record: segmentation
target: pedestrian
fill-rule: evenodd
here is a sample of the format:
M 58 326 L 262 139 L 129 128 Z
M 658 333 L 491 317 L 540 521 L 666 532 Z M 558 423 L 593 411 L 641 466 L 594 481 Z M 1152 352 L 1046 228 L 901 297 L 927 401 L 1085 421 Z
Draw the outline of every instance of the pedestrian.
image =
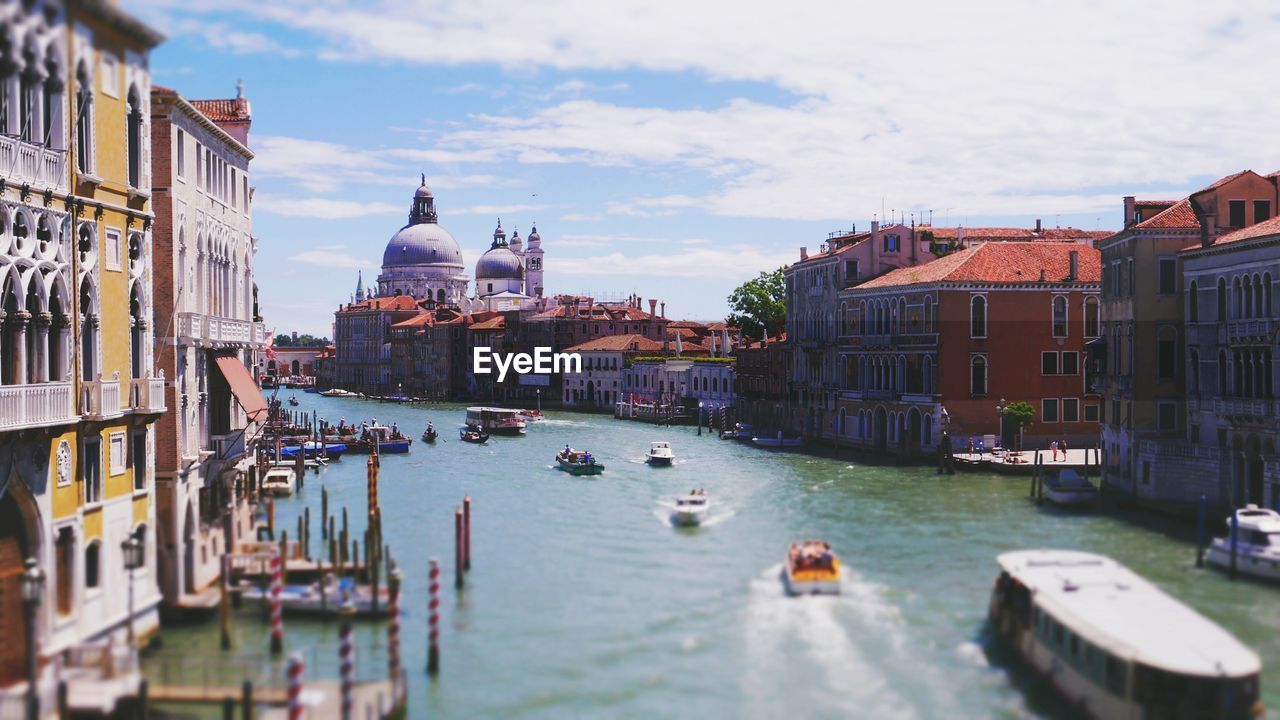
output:
M 1059 441 L 1059 446 L 1062 453 L 1062 458 L 1065 463 L 1067 460 L 1067 451 L 1068 447 L 1067 442 L 1065 438 Z
M 1056 462 L 1058 459 L 1058 443 L 1056 440 L 1051 442 L 1050 448 L 1052 453 L 1052 461 Z

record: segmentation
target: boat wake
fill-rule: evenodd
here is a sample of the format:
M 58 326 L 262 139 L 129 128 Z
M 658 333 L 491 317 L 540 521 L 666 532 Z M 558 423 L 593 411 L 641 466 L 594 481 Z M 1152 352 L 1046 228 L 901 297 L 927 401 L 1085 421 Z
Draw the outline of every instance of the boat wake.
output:
M 728 520 L 736 515 L 736 511 L 732 506 L 721 504 L 713 505 L 707 516 L 697 527 L 707 528 L 716 526 Z M 676 507 L 675 498 L 671 497 L 661 498 L 658 504 L 653 510 L 654 517 L 665 526 L 678 527 L 672 520 L 672 514 Z

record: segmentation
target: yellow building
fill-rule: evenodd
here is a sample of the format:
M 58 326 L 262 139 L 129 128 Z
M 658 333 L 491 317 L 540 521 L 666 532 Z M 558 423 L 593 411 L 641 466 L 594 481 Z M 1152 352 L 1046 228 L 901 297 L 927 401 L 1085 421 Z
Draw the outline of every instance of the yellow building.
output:
M 41 706 L 52 709 L 53 681 L 60 672 L 79 665 L 126 680 L 103 686 L 130 693 L 131 655 L 125 640 L 156 630 L 159 595 L 155 578 L 155 514 L 152 424 L 164 408 L 164 381 L 153 377 L 149 147 L 149 51 L 163 38 L 107 0 L 35 1 L 0 5 L 0 194 L 0 638 L 0 700 L 26 690 L 28 643 L 35 642 Z M 45 574 L 43 600 L 34 610 L 34 632 L 28 632 L 20 590 L 24 560 L 31 557 Z M 132 538 L 141 549 L 141 567 L 126 570 L 126 545 Z

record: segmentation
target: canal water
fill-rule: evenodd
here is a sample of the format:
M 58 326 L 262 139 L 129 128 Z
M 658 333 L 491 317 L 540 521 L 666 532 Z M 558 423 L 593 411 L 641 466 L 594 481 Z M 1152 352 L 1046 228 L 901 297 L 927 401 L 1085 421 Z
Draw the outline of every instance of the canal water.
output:
M 929 468 L 869 464 L 864 460 L 765 451 L 686 428 L 657 427 L 593 415 L 552 412 L 523 437 L 495 437 L 482 447 L 457 441 L 464 407 L 395 405 L 298 393 L 302 411 L 351 422 L 375 417 L 417 438 L 430 419 L 442 433 L 434 447 L 415 440 L 410 454 L 383 456 L 380 487 L 385 536 L 404 573 L 403 655 L 410 684 L 410 717 L 778 717 L 973 718 L 1070 717 L 1044 688 L 1025 676 L 990 644 L 984 620 L 998 552 L 1025 547 L 1075 548 L 1109 554 L 1232 631 L 1264 658 L 1263 692 L 1274 718 L 1280 705 L 1280 590 L 1194 568 L 1194 529 L 1141 514 L 1068 514 L 1032 504 L 1027 480 L 978 473 L 939 477 Z M 328 487 L 331 513 L 347 505 L 356 537 L 364 532 L 365 457 L 356 455 L 330 464 L 297 496 L 277 502 L 277 525 L 294 537 L 295 519 L 307 505 L 319 523 L 321 486 Z M 840 597 L 787 598 L 778 576 L 788 543 L 811 536 L 831 541 L 848 575 Z M 307 649 L 318 673 L 333 676 L 337 660 L 337 624 L 288 619 L 287 646 Z M 433 681 L 425 676 L 427 560 L 434 555 L 443 563 L 441 674 Z M 462 594 L 453 591 L 453 513 L 466 493 L 473 499 L 472 568 Z M 217 622 L 164 629 L 164 655 L 219 655 Z M 675 496 L 703 487 L 713 500 L 711 521 L 697 529 L 674 529 L 667 520 Z M 554 469 L 554 454 L 566 444 L 590 450 L 608 469 L 599 478 L 574 478 Z M 357 629 L 357 661 L 368 675 L 385 671 L 383 624 L 373 623 Z M 262 653 L 268 645 L 266 626 L 258 613 L 241 611 L 235 621 L 237 653 Z M 642 460 L 652 440 L 670 440 L 678 459 L 671 468 L 650 468 Z

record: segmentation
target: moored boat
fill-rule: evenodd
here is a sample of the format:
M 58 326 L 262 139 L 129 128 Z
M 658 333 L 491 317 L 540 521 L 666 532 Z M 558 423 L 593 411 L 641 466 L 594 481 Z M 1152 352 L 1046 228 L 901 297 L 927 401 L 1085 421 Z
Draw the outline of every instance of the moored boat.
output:
M 272 467 L 265 474 L 261 482 L 262 491 L 267 494 L 282 496 L 294 494 L 296 483 L 296 476 L 294 470 L 287 467 Z
M 478 426 L 488 433 L 499 435 L 517 435 L 524 434 L 527 426 L 526 422 L 520 415 L 522 411 L 510 409 L 487 407 L 468 407 L 466 421 L 468 425 L 474 425 Z
M 757 436 L 750 438 L 755 446 L 766 448 L 780 448 L 799 447 L 803 446 L 803 438 L 798 437 L 786 438 L 780 430 L 775 437 L 767 437 Z
M 1236 523 L 1236 567 L 1238 572 L 1250 576 L 1273 581 L 1280 581 L 1280 513 L 1251 504 L 1235 511 Z M 1215 538 L 1206 551 L 1205 558 L 1210 565 L 1222 569 L 1229 569 L 1231 565 L 1231 520 L 1227 519 L 1227 534 L 1223 537 Z
M 700 525 L 709 513 L 709 499 L 704 491 L 693 491 L 688 495 L 677 497 L 671 516 L 672 524 L 678 526 L 695 526 Z
M 831 550 L 830 544 L 822 540 L 808 540 L 800 542 L 791 543 L 784 565 L 783 575 L 788 594 L 792 595 L 827 594 L 840 594 L 841 571 L 839 559 Z
M 721 439 L 730 439 L 746 441 L 752 440 L 755 435 L 755 430 L 748 423 L 738 422 L 731 428 L 722 431 L 720 435 Z
M 1257 655 L 1229 633 L 1113 559 L 1085 552 L 1058 550 L 1025 550 L 1003 553 L 997 559 L 1001 571 L 993 589 L 989 607 L 989 619 L 997 638 L 1011 646 L 1032 669 L 1046 677 L 1073 706 L 1094 718 L 1199 718 L 1217 720 L 1241 720 L 1263 716 L 1259 680 L 1261 661 Z
M 281 587 L 281 610 L 288 615 L 302 615 L 332 617 L 385 617 L 387 613 L 389 594 L 385 587 L 380 587 L 375 611 L 372 588 L 366 585 L 355 585 L 348 577 L 336 583 L 328 576 L 323 599 L 319 583 L 305 584 L 289 584 Z M 248 583 L 242 583 L 240 592 L 243 599 L 252 603 L 265 603 L 270 601 L 270 588 Z
M 668 442 L 664 441 L 654 441 L 651 445 L 646 457 L 646 463 L 656 466 L 668 466 L 672 464 L 675 458 L 673 451 Z
M 1072 469 L 1064 469 L 1055 474 L 1050 473 L 1044 478 L 1045 486 L 1045 498 L 1050 502 L 1063 507 L 1078 508 L 1094 507 L 1098 502 L 1099 492 L 1096 486 L 1090 481 Z
M 397 428 L 390 427 L 383 425 L 370 425 L 362 431 L 358 437 L 353 435 L 348 439 L 343 437 L 343 441 L 347 448 L 347 452 L 355 454 L 368 454 L 372 453 L 376 444 L 377 451 L 382 454 L 401 454 L 410 452 L 411 439 L 399 432 Z
M 345 390 L 338 388 L 331 388 L 319 392 L 319 394 L 325 397 L 351 397 L 353 394 Z
M 291 458 L 295 456 L 301 451 L 306 458 L 326 457 L 331 460 L 337 460 L 348 450 L 344 443 L 326 443 L 322 444 L 316 441 L 308 441 L 298 445 L 282 446 L 280 450 L 281 458 Z
M 576 476 L 587 475 L 596 475 L 602 473 L 605 469 L 604 465 L 597 462 L 590 452 L 575 450 L 567 446 L 564 451 L 557 454 L 556 459 L 560 469 Z

